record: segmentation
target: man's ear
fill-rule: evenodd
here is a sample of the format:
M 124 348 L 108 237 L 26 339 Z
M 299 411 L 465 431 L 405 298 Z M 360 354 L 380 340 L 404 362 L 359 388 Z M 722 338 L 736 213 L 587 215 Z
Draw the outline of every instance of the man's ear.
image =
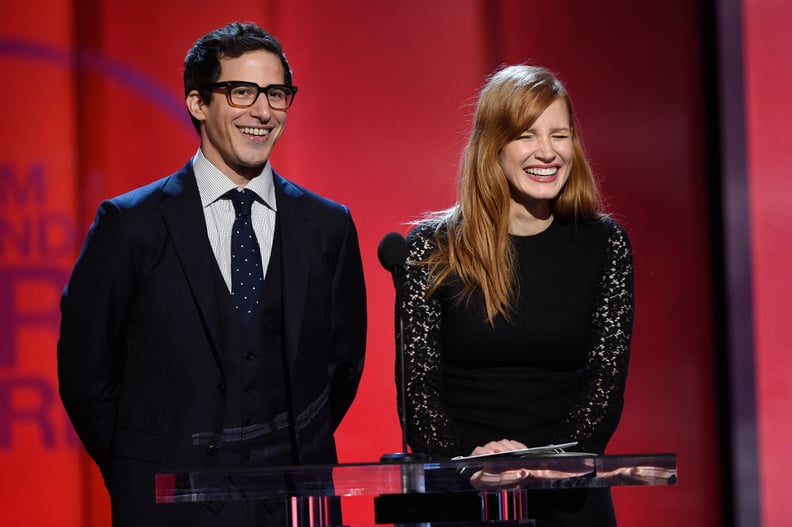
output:
M 188 110 L 192 117 L 202 122 L 206 120 L 205 108 L 206 104 L 197 90 L 193 90 L 186 96 L 186 103 Z

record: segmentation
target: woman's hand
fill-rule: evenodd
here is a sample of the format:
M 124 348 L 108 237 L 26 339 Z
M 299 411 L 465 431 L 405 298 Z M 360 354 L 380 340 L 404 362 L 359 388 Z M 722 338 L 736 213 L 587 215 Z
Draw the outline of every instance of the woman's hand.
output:
M 527 470 L 523 469 L 508 470 L 503 467 L 494 467 L 490 465 L 485 465 L 482 469 L 474 473 L 470 478 L 470 482 L 473 487 L 479 490 L 487 488 L 499 488 L 515 486 L 529 475 Z M 507 439 L 501 439 L 501 440 L 489 442 L 482 446 L 478 446 L 471 451 L 471 455 L 493 454 L 528 448 L 526 445 L 518 441 Z
M 507 439 L 502 439 L 498 441 L 491 441 L 482 446 L 478 446 L 471 451 L 471 455 L 477 455 L 497 453 L 505 452 L 527 448 L 527 446 L 518 441 Z

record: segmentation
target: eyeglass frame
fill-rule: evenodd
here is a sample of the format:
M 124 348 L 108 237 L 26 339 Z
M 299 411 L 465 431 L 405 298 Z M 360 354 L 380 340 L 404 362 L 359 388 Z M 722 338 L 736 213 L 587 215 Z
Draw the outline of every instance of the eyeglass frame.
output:
M 264 93 L 269 107 L 274 110 L 284 111 L 289 109 L 293 103 L 294 99 L 298 90 L 298 86 L 281 84 L 271 84 L 263 87 L 254 82 L 246 81 L 223 81 L 204 85 L 203 88 L 215 91 L 222 91 L 226 96 L 227 101 L 230 106 L 237 108 L 248 108 L 253 106 L 257 101 L 260 95 Z M 255 88 L 257 92 L 255 97 L 249 105 L 240 105 L 233 102 L 231 92 L 232 89 L 241 86 Z M 274 88 L 278 88 L 292 93 L 288 105 L 284 108 L 279 108 L 273 107 L 266 92 Z

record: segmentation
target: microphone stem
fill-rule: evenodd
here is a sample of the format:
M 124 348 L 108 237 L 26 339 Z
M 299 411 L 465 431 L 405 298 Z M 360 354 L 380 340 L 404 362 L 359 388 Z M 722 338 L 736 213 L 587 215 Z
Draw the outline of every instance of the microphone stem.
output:
M 399 318 L 399 349 L 401 386 L 400 395 L 402 412 L 401 413 L 402 445 L 402 452 L 407 454 L 407 425 L 408 421 L 407 416 L 408 411 L 406 394 L 407 390 L 407 385 L 404 348 L 404 327 L 403 318 L 400 313 Z

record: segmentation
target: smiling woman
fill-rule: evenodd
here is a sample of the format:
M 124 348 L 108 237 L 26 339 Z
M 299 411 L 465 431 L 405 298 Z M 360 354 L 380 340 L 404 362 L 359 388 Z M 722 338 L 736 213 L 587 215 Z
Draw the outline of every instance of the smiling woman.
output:
M 564 101 L 557 99 L 545 109 L 528 130 L 517 139 L 506 144 L 502 149 L 499 160 L 500 166 L 509 184 L 511 198 L 510 207 L 510 233 L 517 235 L 526 235 L 535 234 L 545 229 L 552 217 L 551 200 L 556 198 L 562 190 L 567 180 L 573 159 L 573 148 L 569 110 Z
M 449 210 L 429 214 L 408 236 L 409 258 L 397 290 L 397 314 L 404 322 L 406 409 L 409 441 L 414 450 L 437 456 L 480 455 L 572 441 L 580 451 L 602 453 L 617 425 L 622 410 L 633 319 L 633 276 L 630 244 L 624 229 L 602 213 L 597 186 L 575 132 L 573 108 L 564 87 L 549 71 L 539 67 L 511 66 L 494 73 L 480 94 L 470 138 L 463 154 L 457 204 Z M 531 515 L 541 524 L 602 527 L 616 525 L 609 490 L 595 489 L 531 495 Z

